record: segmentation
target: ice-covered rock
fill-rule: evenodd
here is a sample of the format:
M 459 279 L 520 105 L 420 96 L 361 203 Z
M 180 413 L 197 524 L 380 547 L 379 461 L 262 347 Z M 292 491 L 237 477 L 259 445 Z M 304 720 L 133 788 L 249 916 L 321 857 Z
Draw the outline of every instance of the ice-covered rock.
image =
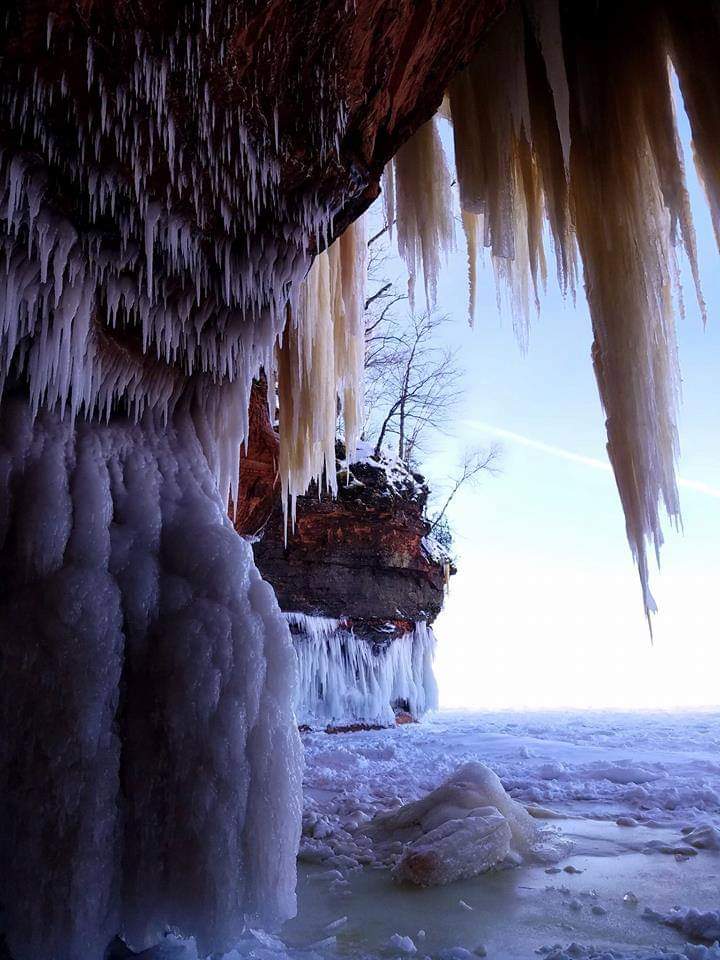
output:
M 447 883 L 476 876 L 509 859 L 534 858 L 546 860 L 563 854 L 565 848 L 559 843 L 554 846 L 548 842 L 548 832 L 539 828 L 524 808 L 508 795 L 496 774 L 481 763 L 473 762 L 464 765 L 437 788 L 421 799 L 401 806 L 391 812 L 378 815 L 366 830 L 379 848 L 400 842 L 403 846 L 393 868 L 394 879 L 426 886 Z
M 697 827 L 685 833 L 684 838 L 685 843 L 697 849 L 720 850 L 720 829 L 712 824 L 708 823 Z
M 504 860 L 509 854 L 512 835 L 507 821 L 494 807 L 482 807 L 470 812 L 466 818 L 447 821 L 408 845 L 393 871 L 394 878 L 399 881 L 406 881 L 422 886 L 446 884 L 461 879 L 468 879 L 492 868 Z
M 677 929 L 685 936 L 710 943 L 720 940 L 720 910 L 708 911 L 701 911 L 695 908 L 683 909 L 677 908 L 661 918 L 664 923 Z

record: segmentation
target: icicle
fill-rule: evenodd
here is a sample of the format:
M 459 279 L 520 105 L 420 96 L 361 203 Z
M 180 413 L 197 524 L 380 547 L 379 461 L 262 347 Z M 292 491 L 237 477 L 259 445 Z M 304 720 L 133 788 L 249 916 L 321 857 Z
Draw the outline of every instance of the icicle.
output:
M 367 272 L 367 244 L 365 218 L 362 217 L 350 226 L 330 248 L 329 252 L 334 271 L 333 312 L 335 359 L 335 378 L 338 392 L 342 397 L 342 405 L 346 458 L 349 464 L 359 441 L 362 428 L 364 404 L 364 373 L 365 351 L 364 316 L 365 292 Z
M 439 135 L 434 120 L 422 126 L 399 150 L 394 161 L 398 249 L 406 264 L 409 276 L 408 289 L 410 304 L 414 309 L 414 291 L 418 270 L 422 268 L 427 309 L 434 307 L 438 275 L 442 259 L 454 243 L 454 223 L 452 213 L 451 179 Z
M 394 161 L 390 160 L 386 165 L 383 172 L 382 179 L 383 207 L 385 219 L 388 226 L 388 236 L 392 240 L 393 232 L 396 216 L 395 182 Z
M 284 507 L 289 503 L 294 523 L 294 501 L 313 481 L 335 493 L 337 488 L 335 445 L 337 421 L 337 398 L 341 395 L 345 429 L 345 440 L 348 450 L 354 450 L 359 438 L 363 404 L 364 328 L 363 320 L 366 265 L 365 225 L 362 220 L 353 224 L 329 249 L 318 256 L 301 286 L 296 309 L 291 311 L 277 359 L 280 445 L 279 466 Z
M 480 232 L 482 228 L 482 218 L 475 214 L 461 210 L 463 229 L 466 243 L 468 270 L 468 318 L 470 326 L 474 326 L 476 315 L 477 287 L 477 270 L 481 247 L 480 240 Z

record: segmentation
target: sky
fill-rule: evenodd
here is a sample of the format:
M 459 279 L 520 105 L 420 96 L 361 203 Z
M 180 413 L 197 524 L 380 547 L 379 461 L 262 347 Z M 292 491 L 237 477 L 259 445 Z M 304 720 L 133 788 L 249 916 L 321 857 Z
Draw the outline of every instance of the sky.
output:
M 720 706 L 720 633 L 716 600 L 720 590 L 720 366 L 720 261 L 702 192 L 689 156 L 685 158 L 697 233 L 703 288 L 710 318 L 704 329 L 684 264 L 685 317 L 677 321 L 683 395 L 680 414 L 682 533 L 666 522 L 660 570 L 652 568 L 651 587 L 660 612 L 653 618 L 654 639 L 651 643 L 638 579 L 625 536 L 624 519 L 606 453 L 604 423 L 590 359 L 591 333 L 589 314 L 580 288 L 576 304 L 565 302 L 549 278 L 539 317 L 533 319 L 526 355 L 518 348 L 510 317 L 499 314 L 490 264 L 481 274 L 477 322 L 473 331 L 467 325 L 465 249 L 451 255 L 438 288 L 438 307 L 454 319 L 443 330 L 465 367 L 466 392 L 449 437 L 437 437 L 423 467 L 437 488 L 468 449 L 497 442 L 501 448 L 500 473 L 462 491 L 450 507 L 458 569 L 435 629 L 438 640 L 436 666 L 442 706 L 478 708 L 677 708 Z M 680 132 L 687 153 L 690 135 L 683 115 Z M 442 138 L 451 151 L 451 139 L 446 129 Z

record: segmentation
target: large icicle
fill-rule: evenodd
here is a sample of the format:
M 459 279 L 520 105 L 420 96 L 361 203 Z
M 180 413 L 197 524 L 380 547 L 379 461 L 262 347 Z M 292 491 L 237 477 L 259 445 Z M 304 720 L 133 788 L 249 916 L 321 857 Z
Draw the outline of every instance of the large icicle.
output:
M 581 254 L 594 334 L 593 360 L 607 420 L 608 450 L 625 512 L 629 542 L 639 568 L 646 611 L 655 609 L 648 585 L 647 542 L 658 550 L 661 543 L 660 502 L 674 521 L 680 518 L 674 466 L 678 450 L 676 413 L 679 380 L 673 318 L 680 300 L 675 247 L 681 241 L 687 254 L 703 316 L 694 234 L 673 111 L 667 58 L 675 60 L 690 117 L 698 166 L 706 186 L 714 218 L 720 206 L 720 186 L 715 147 L 720 131 L 716 104 L 699 89 L 717 69 L 709 37 L 718 38 L 715 5 L 694 5 L 686 14 L 676 5 L 618 7 L 612 3 L 558 5 L 557 0 L 514 2 L 492 31 L 476 61 L 450 86 L 458 183 L 470 261 L 471 303 L 478 221 L 468 215 L 482 215 L 485 245 L 490 247 L 497 276 L 508 284 L 521 338 L 525 342 L 530 292 L 537 303 L 539 281 L 544 282 L 543 216 L 550 227 L 561 290 L 574 290 L 576 245 Z M 701 69 L 696 69 L 690 50 L 697 51 Z
M 291 705 L 296 693 L 296 667 L 288 630 L 271 591 L 254 568 L 250 546 L 234 532 L 190 415 L 177 413 L 168 426 L 148 413 L 138 426 L 119 419 L 106 426 L 62 422 L 56 413 L 42 411 L 35 420 L 27 402 L 5 400 L 0 421 L 0 684 L 13 695 L 0 698 L 0 845 L 3 930 L 15 960 L 97 960 L 118 932 L 137 950 L 159 941 L 168 927 L 197 938 L 201 954 L 231 948 L 247 922 L 270 923 L 294 914 L 295 859 L 300 825 L 301 755 Z
M 413 630 L 396 639 L 383 644 L 374 644 L 357 636 L 343 621 L 297 613 L 288 613 L 299 664 L 299 689 L 296 709 L 299 722 L 312 726 L 340 725 L 351 723 L 385 724 L 394 722 L 394 705 L 401 704 L 416 718 L 437 706 L 437 688 L 433 671 L 435 638 L 430 627 L 424 622 L 416 623 Z

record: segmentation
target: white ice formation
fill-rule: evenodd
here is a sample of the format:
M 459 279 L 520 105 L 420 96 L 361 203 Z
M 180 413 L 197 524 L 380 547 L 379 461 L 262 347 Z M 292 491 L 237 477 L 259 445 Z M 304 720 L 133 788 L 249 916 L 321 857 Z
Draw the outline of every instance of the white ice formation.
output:
M 459 768 L 438 787 L 422 798 L 375 817 L 365 831 L 373 840 L 379 852 L 386 846 L 391 850 L 402 843 L 402 853 L 394 858 L 393 875 L 396 880 L 423 886 L 439 885 L 476 876 L 506 862 L 517 862 L 521 859 L 548 862 L 558 859 L 567 852 L 567 844 L 548 830 L 537 825 L 522 805 L 508 795 L 496 774 L 482 763 L 470 762 Z
M 337 619 L 293 613 L 287 613 L 299 662 L 299 680 L 296 710 L 299 722 L 314 727 L 345 725 L 354 723 L 387 724 L 394 722 L 394 705 L 400 704 L 414 717 L 420 717 L 428 710 L 437 708 L 437 688 L 433 670 L 435 638 L 431 629 L 424 621 L 416 623 L 414 629 L 396 639 L 383 643 L 373 643 L 354 634 L 351 627 Z
M 232 947 L 248 919 L 265 925 L 295 913 L 295 860 L 300 829 L 301 755 L 292 709 L 297 673 L 288 628 L 271 590 L 254 567 L 250 546 L 235 533 L 199 436 L 207 426 L 178 410 L 167 425 L 157 413 L 146 412 L 138 423 L 78 424 L 44 409 L 35 416 L 26 402 L 5 398 L 0 426 L 0 685 L 0 784 L 0 899 L 8 947 L 15 960 L 96 960 L 118 932 L 137 950 L 158 941 L 167 928 L 196 937 L 201 954 Z
M 231 471 L 219 478 L 222 492 L 237 496 L 237 458 L 244 439 L 250 384 L 261 367 L 273 371 L 275 348 L 315 251 L 327 245 L 335 212 L 310 191 L 289 192 L 282 189 L 283 138 L 277 124 L 251 124 L 243 109 L 218 96 L 212 78 L 228 66 L 229 51 L 214 30 L 228 36 L 241 27 L 242 9 L 230 4 L 217 16 L 211 1 L 186 4 L 167 33 L 116 37 L 132 69 L 119 75 L 109 51 L 89 35 L 77 52 L 78 72 L 55 83 L 45 65 L 7 63 L 0 89 L 0 127 L 13 131 L 0 150 L 0 397 L 5 381 L 21 378 L 28 387 L 32 406 L 107 418 L 119 405 L 137 420 L 150 407 L 168 416 L 182 395 L 206 406 L 220 386 L 234 384 L 222 401 L 225 412 L 215 440 L 227 444 Z M 318 81 L 323 127 L 313 145 L 322 159 L 336 155 L 346 120 L 345 106 L 330 84 Z M 81 35 L 50 17 L 47 32 L 47 57 L 74 49 Z M 352 407 L 351 364 L 353 323 L 347 323 L 337 375 Z M 71 223 L 58 185 L 77 202 Z M 10 29 L 11 9 L 0 15 L 0 29 Z M 67 118 L 69 131 L 58 126 L 58 116 Z M 168 183 L 158 190 L 158 171 Z M 68 132 L 78 141 L 68 150 Z

